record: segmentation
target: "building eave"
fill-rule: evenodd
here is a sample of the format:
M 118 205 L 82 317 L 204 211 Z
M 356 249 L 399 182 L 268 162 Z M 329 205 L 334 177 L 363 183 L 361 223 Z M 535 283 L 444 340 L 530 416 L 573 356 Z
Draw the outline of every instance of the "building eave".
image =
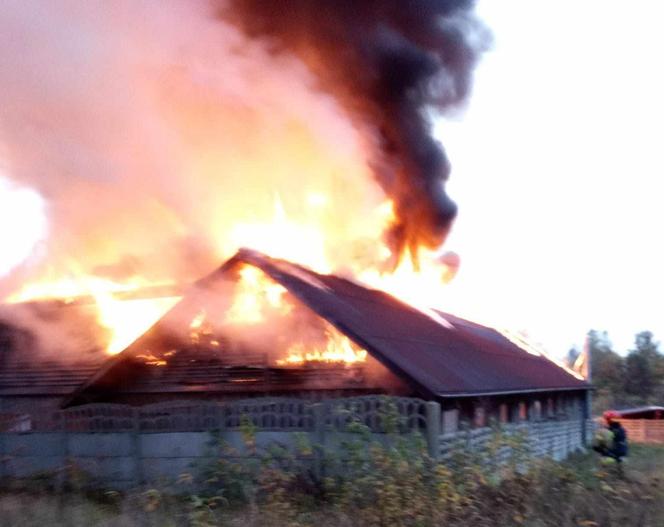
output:
M 475 397 L 508 395 L 527 394 L 535 393 L 558 392 L 581 391 L 585 391 L 593 389 L 589 384 L 584 386 L 568 387 L 533 388 L 527 389 L 497 391 L 493 390 L 489 391 L 463 392 L 446 392 L 437 394 L 438 397 L 450 399 L 451 398 L 464 398 Z

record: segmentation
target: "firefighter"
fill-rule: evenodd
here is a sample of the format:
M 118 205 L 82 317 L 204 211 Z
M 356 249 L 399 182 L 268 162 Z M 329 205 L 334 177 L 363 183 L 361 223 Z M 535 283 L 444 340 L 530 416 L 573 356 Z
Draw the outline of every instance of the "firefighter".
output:
M 621 464 L 623 457 L 627 456 L 628 450 L 627 433 L 618 420 L 619 414 L 614 411 L 606 411 L 603 415 L 607 427 L 602 429 L 596 434 L 593 444 L 593 449 L 608 459 L 612 459 Z

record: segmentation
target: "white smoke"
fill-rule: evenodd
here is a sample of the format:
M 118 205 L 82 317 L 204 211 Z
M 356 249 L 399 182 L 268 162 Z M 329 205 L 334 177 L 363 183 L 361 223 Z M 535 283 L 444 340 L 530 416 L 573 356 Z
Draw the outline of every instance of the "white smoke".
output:
M 5 0 L 0 15 L 0 143 L 5 147 L 0 161 L 7 165 L 13 180 L 36 189 L 46 202 L 50 234 L 42 254 L 0 282 L 0 293 L 47 269 L 56 273 L 95 272 L 118 278 L 139 274 L 151 279 L 191 279 L 210 269 L 229 250 L 224 239 L 234 222 L 250 219 L 272 208 L 275 192 L 280 194 L 288 209 L 297 209 L 304 191 L 344 190 L 343 208 L 331 218 L 346 237 L 354 220 L 381 197 L 370 177 L 359 136 L 331 98 L 314 91 L 311 75 L 297 59 L 272 57 L 260 43 L 250 41 L 219 19 L 213 5 L 201 0 L 179 2 L 114 0 L 52 1 Z

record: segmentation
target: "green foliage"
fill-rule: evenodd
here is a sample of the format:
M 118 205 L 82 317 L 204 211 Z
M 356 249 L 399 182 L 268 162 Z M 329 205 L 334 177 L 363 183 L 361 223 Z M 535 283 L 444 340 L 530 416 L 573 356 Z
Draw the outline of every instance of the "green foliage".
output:
M 644 404 L 655 401 L 657 395 L 661 395 L 661 388 L 664 382 L 662 375 L 664 371 L 664 356 L 659 353 L 658 344 L 653 339 L 653 334 L 647 330 L 636 335 L 635 342 L 635 347 L 628 355 L 625 362 L 626 376 L 625 393 L 639 402 Z
M 85 494 L 82 486 L 70 485 L 58 494 L 56 485 L 44 479 L 40 493 L 32 487 L 11 490 L 22 502 L 8 506 L 8 492 L 0 501 L 8 525 L 40 525 L 56 523 L 63 525 L 142 525 L 210 527 L 217 525 L 237 526 L 312 527 L 352 526 L 373 527 L 494 527 L 513 526 L 536 527 L 596 527 L 602 525 L 664 525 L 664 448 L 634 446 L 625 470 L 621 465 L 603 466 L 595 454 L 579 454 L 563 463 L 532 458 L 526 427 L 505 429 L 495 422 L 489 439 L 480 438 L 481 449 L 474 446 L 481 431 L 468 430 L 457 435 L 456 442 L 441 461 L 429 457 L 421 434 L 406 432 L 395 407 L 385 403 L 379 414 L 383 434 L 375 434 L 351 411 L 343 413 L 348 425 L 327 446 L 312 444 L 308 434 L 299 434 L 287 445 L 261 442 L 251 419 L 242 418 L 241 444 L 230 445 L 213 436 L 210 444 L 211 454 L 217 456 L 200 471 L 182 475 L 169 487 L 156 486 L 125 493 L 111 491 Z M 31 497 L 43 503 L 43 510 L 33 507 L 19 515 L 23 501 Z M 71 478 L 75 467 L 69 467 Z
M 486 451 L 474 452 L 461 442 L 450 458 L 438 463 L 427 457 L 416 436 L 394 435 L 391 442 L 376 442 L 359 433 L 345 441 L 353 452 L 341 452 L 340 458 L 352 454 L 345 472 L 328 473 L 320 483 L 320 493 L 312 498 L 312 483 L 300 480 L 301 474 L 308 471 L 307 456 L 317 450 L 302 436 L 300 448 L 286 452 L 279 444 L 261 454 L 261 462 L 252 468 L 254 503 L 219 498 L 196 487 L 196 479 L 186 474 L 176 483 L 184 494 L 175 496 L 173 489 L 149 488 L 126 493 L 110 492 L 92 494 L 35 492 L 27 489 L 6 491 L 0 496 L 0 507 L 5 525 L 40 526 L 44 525 L 173 526 L 209 527 L 219 525 L 249 527 L 339 527 L 458 527 L 471 525 L 475 527 L 595 527 L 609 525 L 664 526 L 664 447 L 635 446 L 624 471 L 616 470 L 616 466 L 602 466 L 594 454 L 579 454 L 562 463 L 529 458 L 523 436 L 508 434 L 497 427 Z M 501 451 L 518 449 L 517 459 L 491 465 L 490 460 L 501 458 Z M 230 479 L 218 488 L 228 488 Z M 501 477 L 494 477 L 497 466 Z
M 597 387 L 593 400 L 593 411 L 596 415 L 609 408 L 618 408 L 651 404 L 660 404 L 664 398 L 664 356 L 659 349 L 659 343 L 655 341 L 652 332 L 646 331 L 636 334 L 634 348 L 624 357 L 615 352 L 606 332 L 600 332 L 592 330 L 588 333 L 587 344 L 591 359 L 592 383 Z
M 240 460 L 239 454 L 224 446 L 223 457 L 215 461 L 208 472 L 204 491 L 196 496 L 196 517 L 208 521 L 212 517 L 219 522 L 239 509 L 252 511 L 270 524 L 295 525 L 311 525 L 310 516 L 320 509 L 324 509 L 341 523 L 352 525 L 410 527 L 450 524 L 461 520 L 479 524 L 484 510 L 477 496 L 514 478 L 521 483 L 531 462 L 527 438 L 524 431 L 509 433 L 499 427 L 495 428 L 486 448 L 474 449 L 461 437 L 444 462 L 437 462 L 428 456 L 424 440 L 419 433 L 399 433 L 403 428 L 396 409 L 385 403 L 380 414 L 381 426 L 387 433 L 376 435 L 350 411 L 342 415 L 349 420 L 335 445 L 326 449 L 319 445 L 311 445 L 305 435 L 298 436 L 293 449 L 276 444 L 258 447 L 254 435 L 245 436 L 245 448 L 249 449 L 255 458 Z M 223 497 L 210 507 L 210 500 Z

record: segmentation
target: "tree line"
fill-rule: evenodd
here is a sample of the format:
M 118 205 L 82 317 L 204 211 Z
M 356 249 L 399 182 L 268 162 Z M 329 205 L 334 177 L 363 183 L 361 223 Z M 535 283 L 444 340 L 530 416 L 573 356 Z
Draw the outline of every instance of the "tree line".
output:
M 595 388 L 593 395 L 593 410 L 596 415 L 609 408 L 616 409 L 648 405 L 657 405 L 664 406 L 664 355 L 660 349 L 660 343 L 656 341 L 652 332 L 644 331 L 637 334 L 633 346 L 625 357 L 615 351 L 606 331 L 590 330 L 587 335 L 586 345 L 590 358 L 591 381 Z M 580 352 L 573 348 L 568 352 L 568 363 L 574 364 Z

